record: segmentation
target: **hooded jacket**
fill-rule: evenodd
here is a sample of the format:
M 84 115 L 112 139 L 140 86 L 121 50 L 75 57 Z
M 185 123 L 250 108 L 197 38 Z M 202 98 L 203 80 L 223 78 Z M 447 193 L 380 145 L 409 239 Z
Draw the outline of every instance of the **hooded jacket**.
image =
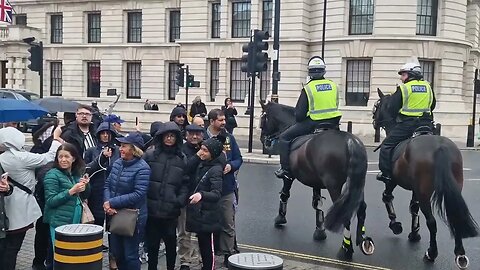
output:
M 7 150 L 0 156 L 0 162 L 5 172 L 9 172 L 9 177 L 28 188 L 34 193 L 36 183 L 35 174 L 35 169 L 42 166 L 55 159 L 56 153 L 61 144 L 57 141 L 53 141 L 48 152 L 43 154 L 37 154 L 28 152 L 23 149 L 25 142 L 25 138 L 24 134 L 12 127 L 0 129 L 0 145 L 4 145 Z M 9 219 L 9 230 L 12 231 L 25 228 L 42 216 L 41 210 L 35 198 L 34 194 L 28 194 L 19 188 L 15 188 L 11 196 L 5 197 L 5 205 L 6 213 Z
M 174 118 L 179 115 L 183 115 L 185 120 L 184 119 L 184 124 L 180 126 L 181 125 L 178 125 L 180 129 L 182 136 L 182 138 L 185 138 L 185 129 L 188 124 L 189 126 L 187 115 L 185 108 L 181 107 L 175 107 L 172 111 L 170 117 L 170 121 L 174 121 Z
M 115 146 L 113 142 L 116 134 L 111 124 L 103 121 L 99 126 L 96 132 L 96 136 L 98 143 L 96 147 L 89 148 L 85 153 L 86 173 L 90 174 L 90 179 L 91 191 L 88 200 L 89 207 L 96 220 L 101 220 L 104 215 L 103 204 L 103 195 L 105 180 L 110 172 L 111 167 L 116 160 L 120 158 L 119 148 Z M 100 133 L 103 131 L 110 131 L 111 137 L 110 142 L 106 143 L 102 143 L 100 139 Z M 108 147 L 112 149 L 112 155 L 109 159 L 102 154 L 104 147 Z
M 151 172 L 147 197 L 148 215 L 157 218 L 162 218 L 166 219 L 177 218 L 180 214 L 180 209 L 186 205 L 187 201 L 189 182 L 189 178 L 186 172 L 186 164 L 184 155 L 181 151 L 182 139 L 180 131 L 177 125 L 173 122 L 167 122 L 160 127 L 155 136 L 157 138 L 155 148 L 148 150 L 143 157 L 151 169 Z M 166 146 L 163 142 L 162 135 L 169 132 L 173 132 L 176 136 L 176 144 L 173 146 Z

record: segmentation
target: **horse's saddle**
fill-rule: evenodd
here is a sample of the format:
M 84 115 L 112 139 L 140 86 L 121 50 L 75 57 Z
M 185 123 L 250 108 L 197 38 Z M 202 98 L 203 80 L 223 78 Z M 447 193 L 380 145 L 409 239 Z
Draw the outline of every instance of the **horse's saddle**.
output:
M 424 135 L 432 135 L 434 134 L 432 130 L 429 126 L 419 126 L 414 132 L 412 136 L 408 139 L 403 141 L 396 146 L 393 151 L 392 158 L 392 163 L 394 163 L 400 156 L 405 150 L 405 149 L 407 145 L 413 138 Z
M 290 150 L 293 151 L 297 149 L 309 140 L 314 136 L 324 131 L 332 129 L 338 129 L 338 126 L 334 124 L 330 123 L 319 123 L 312 133 L 310 134 L 300 136 L 296 138 L 291 142 L 290 146 Z

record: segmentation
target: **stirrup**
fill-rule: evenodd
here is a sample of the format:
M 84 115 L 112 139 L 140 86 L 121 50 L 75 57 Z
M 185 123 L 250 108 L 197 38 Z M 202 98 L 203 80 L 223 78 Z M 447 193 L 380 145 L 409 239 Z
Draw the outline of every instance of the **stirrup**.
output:
M 386 184 L 390 182 L 391 182 L 391 177 L 385 175 L 381 172 L 377 174 L 376 179 L 379 181 L 381 181 L 385 183 Z

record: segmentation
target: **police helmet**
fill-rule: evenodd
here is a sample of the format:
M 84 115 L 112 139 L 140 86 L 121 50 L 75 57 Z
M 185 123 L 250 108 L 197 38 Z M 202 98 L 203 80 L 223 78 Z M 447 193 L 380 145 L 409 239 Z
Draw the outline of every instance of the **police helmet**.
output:
M 398 72 L 399 76 L 400 75 L 403 73 L 407 72 L 409 78 L 416 79 L 422 79 L 423 77 L 421 66 L 417 63 L 411 62 L 406 62 L 408 63 L 404 64 Z
M 311 79 L 318 79 L 323 78 L 326 72 L 326 66 L 324 60 L 319 56 L 314 56 L 309 60 L 308 65 L 308 75 L 309 75 Z

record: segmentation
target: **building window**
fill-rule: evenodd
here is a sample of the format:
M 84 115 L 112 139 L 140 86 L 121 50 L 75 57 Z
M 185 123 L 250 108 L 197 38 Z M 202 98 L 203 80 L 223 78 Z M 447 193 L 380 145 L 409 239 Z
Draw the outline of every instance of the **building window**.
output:
M 25 14 L 14 14 L 15 25 L 18 25 L 27 26 L 27 15 Z
M 62 43 L 63 41 L 63 15 L 59 14 L 57 15 L 51 15 L 51 43 Z
M 416 31 L 416 35 L 424 35 L 435 36 L 437 28 L 437 22 L 438 0 L 417 0 L 417 8 Z
M 181 15 L 179 10 L 173 10 L 175 11 L 170 11 L 170 27 L 169 32 L 170 30 L 170 36 L 169 41 L 171 42 L 175 42 L 175 40 L 180 39 L 180 34 L 181 28 L 180 23 L 181 19 L 180 17 Z
M 88 15 L 88 43 L 100 43 L 101 41 L 101 14 L 99 13 L 91 13 L 89 14 Z
M 211 36 L 213 38 L 220 38 L 220 33 L 221 15 L 221 10 L 220 12 L 221 4 L 219 3 L 212 3 L 212 17 Z
M 96 61 L 94 62 L 87 62 L 87 96 L 90 97 L 100 97 L 100 79 L 101 81 L 100 73 L 101 69 L 100 68 L 100 62 Z
M 430 84 L 433 89 L 434 82 L 435 62 L 436 61 L 430 60 L 420 60 L 419 62 L 422 69 L 423 75 L 424 80 L 430 83 Z
M 250 37 L 251 31 L 251 2 L 233 2 L 232 5 L 233 9 L 232 24 L 232 38 L 237 38 Z
M 230 85 L 230 96 L 233 101 L 244 102 L 246 95 L 249 91 L 250 82 L 248 76 L 247 78 L 247 73 L 241 71 L 241 64 L 242 64 L 241 60 L 231 60 Z
M 142 98 L 141 97 L 141 66 L 142 66 L 140 62 L 129 62 L 131 63 L 127 63 L 127 98 L 138 99 Z
M 177 85 L 176 84 L 176 72 L 178 68 L 178 63 L 169 63 L 168 74 L 168 79 L 169 77 L 168 83 L 169 81 L 168 90 L 169 88 L 168 95 L 168 99 L 171 100 L 175 100 L 176 94 L 177 94 L 179 90 L 179 86 Z
M 51 62 L 50 65 L 50 96 L 62 96 L 62 62 Z
M 219 91 L 219 59 L 215 59 L 210 61 L 210 101 L 213 102 L 215 101 L 215 98 Z
M 347 63 L 346 96 L 346 106 L 366 106 L 369 98 L 370 89 L 371 69 L 371 60 L 348 60 Z
M 127 16 L 128 24 L 127 35 L 127 39 L 128 43 L 141 43 L 142 41 L 142 12 L 128 12 Z
M 372 34 L 373 29 L 373 25 L 374 5 L 373 0 L 350 0 L 350 8 L 349 12 L 350 16 L 349 21 L 349 35 L 361 35 Z
M 271 0 L 264 0 L 263 3 L 262 23 L 262 30 L 265 31 L 269 32 L 271 35 L 272 31 L 272 27 L 273 11 L 273 1 Z
M 268 60 L 267 65 L 267 70 L 260 73 L 260 100 L 264 101 L 266 100 L 271 88 L 270 80 L 271 76 L 270 63 Z

